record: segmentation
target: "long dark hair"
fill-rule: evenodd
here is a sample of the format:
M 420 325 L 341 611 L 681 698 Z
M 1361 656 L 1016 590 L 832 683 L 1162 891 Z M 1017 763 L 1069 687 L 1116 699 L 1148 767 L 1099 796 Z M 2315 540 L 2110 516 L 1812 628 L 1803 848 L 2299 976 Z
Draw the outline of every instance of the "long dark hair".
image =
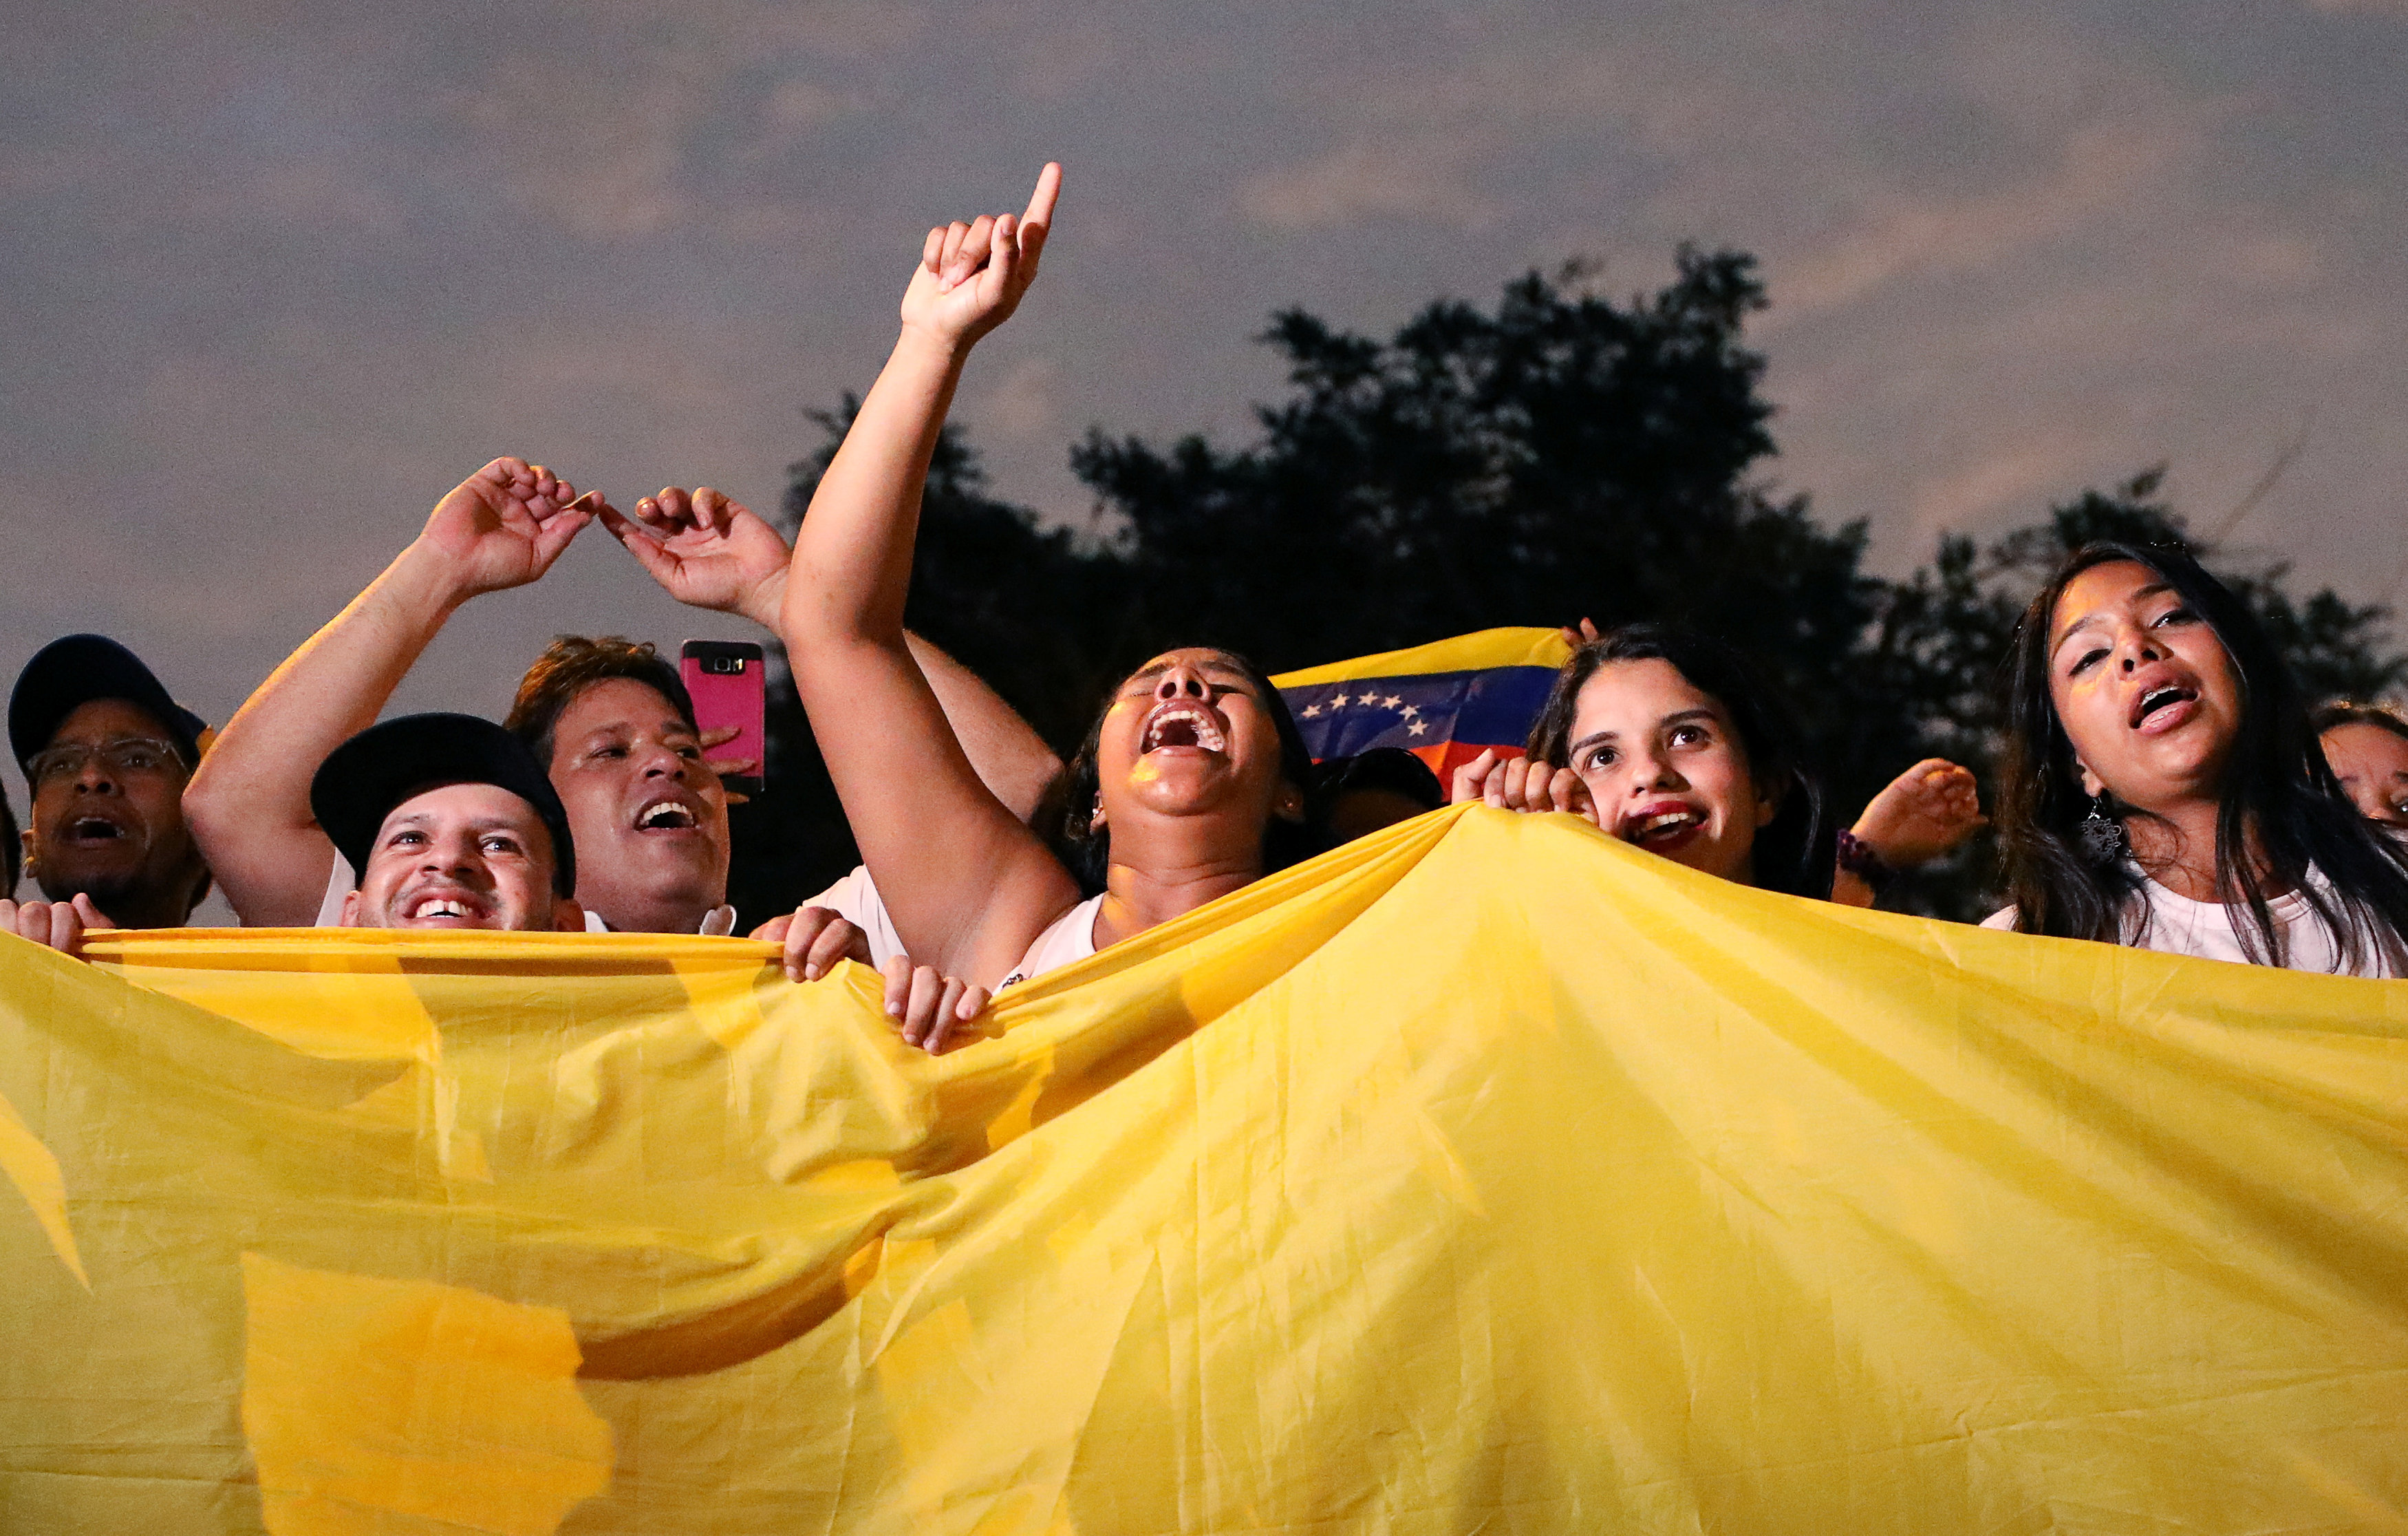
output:
M 1764 684 L 1741 653 L 1714 638 L 1674 626 L 1642 623 L 1621 626 L 1580 647 L 1559 671 L 1526 743 L 1529 757 L 1559 768 L 1568 766 L 1571 733 L 1581 690 L 1606 665 L 1661 659 L 1725 709 L 1738 739 L 1757 794 L 1778 797 L 1775 818 L 1756 833 L 1753 851 L 1754 883 L 1763 889 L 1828 899 L 1834 872 L 1834 830 L 1826 825 L 1822 786 L 1805 759 L 1800 733 L 1789 712 Z
M 1120 683 L 1106 697 L 1083 740 L 1038 809 L 1032 823 L 1080 884 L 1084 895 L 1093 896 L 1104 890 L 1109 868 L 1109 825 L 1100 835 L 1090 826 L 1099 793 L 1100 776 L 1097 756 L 1103 725 L 1118 698 Z M 1222 648 L 1209 648 L 1248 680 L 1274 725 L 1281 747 L 1281 775 L 1302 794 L 1311 782 L 1312 760 L 1283 694 L 1259 668 L 1242 655 Z M 1317 851 L 1312 828 L 1275 815 L 1268 818 L 1263 840 L 1263 869 L 1268 874 L 1303 860 Z
M 2408 859 L 2360 818 L 2330 772 L 2292 672 L 2247 605 L 2180 546 L 2097 540 L 2071 553 L 2028 607 L 2017 625 L 2002 680 L 2007 739 L 1999 795 L 1998 825 L 2010 899 L 2019 931 L 2122 943 L 2126 913 L 2141 897 L 2145 876 L 2126 858 L 2089 856 L 2080 828 L 2092 808 L 2050 690 L 2050 634 L 2057 604 L 2073 578 L 2100 565 L 2129 561 L 2156 572 L 2224 646 L 2238 682 L 2241 716 L 2226 768 L 2217 819 L 2215 862 L 2218 899 L 2248 910 L 2250 922 L 2233 925 L 2245 955 L 2258 963 L 2284 964 L 2282 934 L 2270 908 L 2270 893 L 2297 890 L 2333 939 L 2344 970 L 2362 969 L 2371 934 L 2408 935 Z M 2098 808 L 2119 821 L 2143 813 L 2108 796 Z M 2323 890 L 2305 878 L 2312 865 L 2329 885 Z

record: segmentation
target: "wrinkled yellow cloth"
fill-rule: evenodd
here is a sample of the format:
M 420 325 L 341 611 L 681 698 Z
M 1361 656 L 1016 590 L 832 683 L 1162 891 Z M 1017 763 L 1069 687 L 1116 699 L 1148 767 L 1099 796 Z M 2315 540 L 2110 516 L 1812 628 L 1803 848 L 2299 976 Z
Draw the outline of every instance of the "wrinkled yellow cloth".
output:
M 900 1047 L 864 970 L 795 986 L 738 940 L 182 930 L 103 940 L 93 966 L 0 940 L 0 1529 L 12 1532 L 1592 1532 L 2374 1531 L 2408 1525 L 2408 984 L 2300 975 L 1859 912 L 1723 884 L 1627 848 L 1573 821 L 1471 808 L 1412 821 L 1005 995 L 987 1038 L 938 1060 Z

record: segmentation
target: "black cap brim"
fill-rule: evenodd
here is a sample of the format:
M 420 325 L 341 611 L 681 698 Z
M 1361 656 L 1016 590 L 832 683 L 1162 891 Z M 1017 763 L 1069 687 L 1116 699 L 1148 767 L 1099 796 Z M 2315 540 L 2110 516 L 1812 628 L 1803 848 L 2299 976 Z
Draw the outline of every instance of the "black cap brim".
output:
M 385 819 L 396 805 L 428 788 L 448 783 L 490 783 L 516 795 L 533 807 L 550 833 L 553 848 L 555 893 L 566 897 L 575 891 L 574 850 L 565 810 L 547 775 L 524 744 L 500 725 L 478 717 L 451 713 L 427 713 L 396 718 L 362 731 L 330 754 L 313 777 L 309 799 L 316 820 L 351 868 L 355 881 L 364 881 L 368 855 Z
M 8 730 L 11 749 L 20 767 L 47 748 L 62 725 L 80 706 L 94 699 L 122 698 L 154 715 L 182 753 L 188 767 L 197 765 L 200 739 L 208 727 L 200 716 L 176 703 L 148 667 L 126 647 L 103 636 L 79 633 L 50 642 L 29 661 L 18 678 L 8 703 Z

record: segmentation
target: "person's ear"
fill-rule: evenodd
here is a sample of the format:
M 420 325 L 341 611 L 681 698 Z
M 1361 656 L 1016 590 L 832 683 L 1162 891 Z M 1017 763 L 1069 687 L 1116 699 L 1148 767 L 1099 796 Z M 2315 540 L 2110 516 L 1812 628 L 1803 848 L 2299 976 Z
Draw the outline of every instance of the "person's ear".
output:
M 22 877 L 32 877 L 37 874 L 36 830 L 29 825 L 21 830 L 20 835 L 22 850 L 21 873 Z
M 2104 782 L 2077 757 L 2074 764 L 2078 781 L 2085 795 L 2095 798 L 2104 792 Z
M 585 932 L 587 927 L 583 908 L 572 897 L 557 897 L 555 901 L 553 929 L 560 932 Z
M 1756 828 L 1762 829 L 1777 817 L 1787 792 L 1793 786 L 1785 777 L 1781 785 L 1770 794 L 1760 792 L 1756 793 Z
M 358 889 L 354 888 L 346 895 L 337 926 L 355 927 L 360 926 L 359 917 L 362 897 Z
M 1093 836 L 1104 830 L 1108 824 L 1101 795 L 1098 791 L 1092 812 L 1087 825 L 1088 835 Z
M 1270 808 L 1274 815 L 1283 821 L 1299 824 L 1305 820 L 1304 795 L 1290 782 L 1283 780 Z

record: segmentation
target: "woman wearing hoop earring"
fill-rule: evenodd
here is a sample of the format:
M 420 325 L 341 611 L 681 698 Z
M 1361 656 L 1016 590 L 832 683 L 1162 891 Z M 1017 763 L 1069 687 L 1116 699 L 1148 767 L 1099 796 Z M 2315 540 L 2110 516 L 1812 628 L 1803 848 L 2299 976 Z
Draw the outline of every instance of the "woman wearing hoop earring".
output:
M 2408 977 L 2408 848 L 2358 816 L 2328 767 L 2296 685 L 2270 639 L 2244 604 L 2180 547 L 2097 542 L 2072 553 L 2025 611 L 2014 639 L 2007 686 L 2008 747 L 1998 816 L 2011 903 L 1984 925 L 2229 960 L 2368 977 Z

